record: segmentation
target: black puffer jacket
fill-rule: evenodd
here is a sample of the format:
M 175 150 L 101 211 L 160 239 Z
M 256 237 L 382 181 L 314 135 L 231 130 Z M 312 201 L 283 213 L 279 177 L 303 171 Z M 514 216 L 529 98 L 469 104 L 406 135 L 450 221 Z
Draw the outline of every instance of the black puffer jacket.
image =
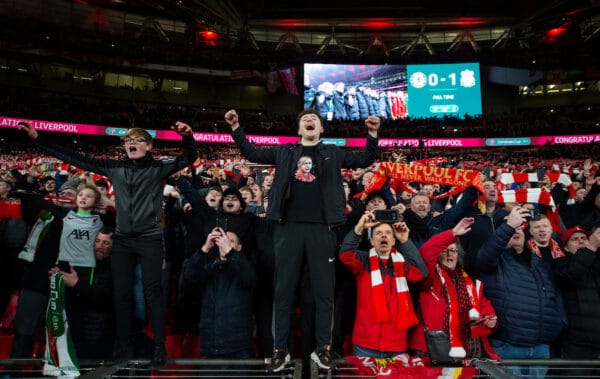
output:
M 549 265 L 540 257 L 526 250 L 520 255 L 516 253 L 514 249 L 507 249 L 506 245 L 516 231 L 505 223 L 498 227 L 494 233 L 482 246 L 477 257 L 478 267 L 481 273 L 481 279 L 485 284 L 484 293 L 491 301 L 498 317 L 498 328 L 491 337 L 519 346 L 533 346 L 539 344 L 549 344 L 555 341 L 566 326 L 567 320 L 561 293 L 555 285 L 552 271 Z
M 316 157 L 319 170 L 317 174 L 323 199 L 327 199 L 324 203 L 325 220 L 328 225 L 336 225 L 345 221 L 345 196 L 342 185 L 341 168 L 349 169 L 369 166 L 375 160 L 377 152 L 377 138 L 368 135 L 365 150 L 360 153 L 353 153 L 334 146 L 320 143 L 316 146 Z M 251 162 L 277 165 L 272 187 L 269 193 L 269 204 L 267 212 L 267 218 L 282 223 L 285 219 L 284 209 L 290 195 L 291 181 L 296 168 L 296 164 L 302 153 L 302 144 L 289 144 L 257 149 L 247 139 L 241 127 L 238 127 L 232 134 L 234 141 L 240 149 L 243 156 Z
M 201 353 L 214 355 L 235 353 L 239 351 L 253 348 L 253 338 L 254 322 L 252 308 L 252 290 L 256 284 L 257 278 L 255 269 L 248 259 L 241 253 L 233 250 L 228 254 L 225 261 L 220 260 L 218 252 L 213 249 L 209 253 L 197 252 L 191 257 L 184 271 L 184 279 L 186 283 L 203 285 L 201 314 L 199 327 L 201 335 Z
M 162 190 L 164 186 L 164 181 L 168 176 L 197 160 L 197 152 L 193 138 L 189 136 L 183 137 L 184 154 L 175 158 L 170 158 L 155 160 L 150 153 L 139 159 L 133 160 L 126 158 L 122 160 L 108 159 L 97 159 L 65 148 L 49 140 L 39 136 L 35 141 L 48 153 L 79 168 L 109 177 L 112 182 L 115 194 L 116 212 L 116 234 L 152 235 L 161 233 L 162 205 Z

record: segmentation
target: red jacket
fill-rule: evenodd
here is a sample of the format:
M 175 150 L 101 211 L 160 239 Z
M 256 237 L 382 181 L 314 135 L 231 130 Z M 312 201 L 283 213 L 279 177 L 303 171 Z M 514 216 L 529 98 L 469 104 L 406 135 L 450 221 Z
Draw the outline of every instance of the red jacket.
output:
M 440 277 L 437 271 L 437 258 L 439 254 L 451 244 L 457 242 L 457 239 L 453 236 L 451 228 L 432 237 L 421 247 L 420 252 L 429 273 L 427 277 L 421 284 L 421 289 L 419 299 L 421 315 L 424 323 L 431 330 L 439 330 L 444 329 L 446 313 L 448 308 L 447 298 L 442 291 L 443 285 Z M 472 292 L 477 293 L 480 317 L 495 315 L 495 311 L 491 303 L 483 293 L 483 283 L 477 281 L 477 290 Z M 422 351 L 427 351 L 424 335 L 423 328 L 420 324 L 415 330 L 411 338 L 411 348 Z M 486 353 L 490 358 L 499 360 L 499 358 L 493 351 L 485 340 L 483 346 Z M 485 339 L 488 337 L 481 337 Z
M 389 322 L 376 323 L 372 305 L 372 292 L 371 275 L 369 265 L 369 252 L 353 250 L 340 253 L 340 261 L 356 276 L 357 294 L 357 300 L 356 315 L 352 339 L 352 344 L 366 348 L 383 352 L 404 352 L 407 348 L 407 330 L 401 331 L 397 330 L 395 321 L 397 317 L 404 317 L 397 314 L 397 300 L 395 280 L 393 274 L 393 263 L 390 257 L 385 265 L 381 259 L 379 261 L 387 304 L 392 316 Z M 405 273 L 407 281 L 415 283 L 423 278 L 422 272 L 405 259 Z

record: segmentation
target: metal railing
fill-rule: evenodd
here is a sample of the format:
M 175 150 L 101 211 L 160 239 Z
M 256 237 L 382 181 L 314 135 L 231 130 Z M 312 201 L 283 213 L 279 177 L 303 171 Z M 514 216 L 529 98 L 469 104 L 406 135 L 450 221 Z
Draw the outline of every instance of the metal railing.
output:
M 324 378 L 328 379 L 343 378 L 375 378 L 376 374 L 370 375 L 363 373 L 350 363 L 342 359 L 336 361 L 337 366 L 335 370 L 321 370 L 312 361 L 303 376 L 303 365 L 301 359 L 295 359 L 283 370 L 277 373 L 269 372 L 264 359 L 225 360 L 209 359 L 170 359 L 166 368 L 159 371 L 151 371 L 147 369 L 148 360 L 134 360 L 120 364 L 112 365 L 106 362 L 94 360 L 81 360 L 81 379 L 146 378 L 167 378 L 171 379 L 182 378 L 284 378 L 295 379 L 308 378 L 313 379 Z M 498 362 L 486 360 L 472 360 L 471 364 L 477 370 L 473 378 L 507 379 L 528 378 L 528 375 L 515 375 L 508 369 L 513 366 L 527 367 L 540 366 L 549 367 L 545 378 L 560 379 L 585 379 L 600 378 L 600 360 L 531 359 L 527 360 L 511 359 Z M 0 366 L 4 367 L 0 374 L 0 378 L 49 378 L 42 375 L 43 362 L 41 359 L 0 359 Z M 446 368 L 447 372 L 453 368 Z

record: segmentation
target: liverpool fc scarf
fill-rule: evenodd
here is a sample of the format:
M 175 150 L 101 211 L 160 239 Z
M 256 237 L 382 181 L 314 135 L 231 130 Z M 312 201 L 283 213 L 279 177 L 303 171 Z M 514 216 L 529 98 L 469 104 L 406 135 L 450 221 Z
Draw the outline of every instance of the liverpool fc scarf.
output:
M 485 208 L 483 184 L 481 176 L 479 172 L 471 170 L 447 168 L 432 166 L 401 164 L 388 162 L 382 162 L 370 183 L 363 193 L 364 199 L 371 191 L 381 189 L 388 177 L 406 182 L 437 183 L 454 187 L 450 191 L 432 198 L 444 198 L 462 192 L 466 187 L 473 186 L 481 193 L 479 207 L 483 214 Z
M 405 276 L 404 263 L 404 257 L 393 248 L 391 255 L 393 264 L 398 309 L 396 320 L 396 326 L 398 331 L 406 330 L 413 325 L 419 323 L 414 311 L 409 292 L 408 284 Z M 372 296 L 376 322 L 388 322 L 392 321 L 392 316 L 390 315 L 383 285 L 383 280 L 379 264 L 379 257 L 374 248 L 369 251 L 369 263 L 371 274 Z
M 80 375 L 79 370 L 80 368 L 73 343 L 69 332 L 69 328 L 64 307 L 65 293 L 65 286 L 62 274 L 58 273 L 53 273 L 50 278 L 50 295 L 46 317 L 46 345 L 44 357 L 43 375 L 48 375 L 69 378 L 73 378 Z

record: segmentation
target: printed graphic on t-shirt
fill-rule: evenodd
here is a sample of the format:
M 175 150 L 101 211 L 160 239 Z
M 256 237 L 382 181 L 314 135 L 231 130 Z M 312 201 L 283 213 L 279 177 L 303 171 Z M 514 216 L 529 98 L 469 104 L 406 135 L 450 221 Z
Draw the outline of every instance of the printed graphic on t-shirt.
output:
M 297 164 L 297 169 L 295 173 L 295 179 L 299 181 L 306 182 L 313 182 L 316 178 L 314 174 L 312 174 L 313 162 L 311 156 L 302 156 L 299 160 Z

